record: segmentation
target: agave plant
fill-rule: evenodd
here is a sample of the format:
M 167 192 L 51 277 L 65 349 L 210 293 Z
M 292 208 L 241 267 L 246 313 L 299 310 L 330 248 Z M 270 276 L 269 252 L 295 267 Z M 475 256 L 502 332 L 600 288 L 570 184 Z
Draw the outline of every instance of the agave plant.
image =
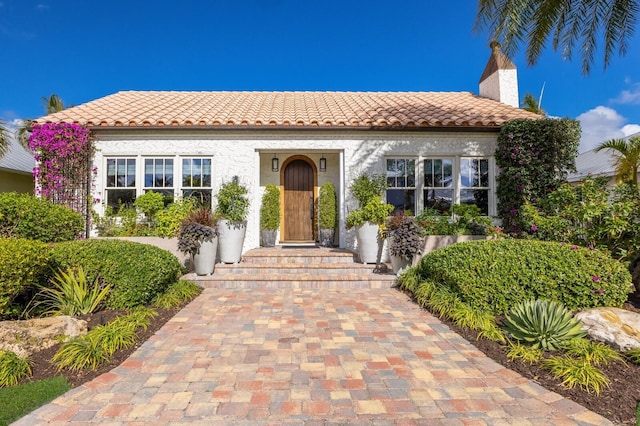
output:
M 517 305 L 507 314 L 503 322 L 503 327 L 509 336 L 527 345 L 547 351 L 562 349 L 571 339 L 584 337 L 586 334 L 581 325 L 564 306 L 555 302 L 546 300 L 528 300 Z

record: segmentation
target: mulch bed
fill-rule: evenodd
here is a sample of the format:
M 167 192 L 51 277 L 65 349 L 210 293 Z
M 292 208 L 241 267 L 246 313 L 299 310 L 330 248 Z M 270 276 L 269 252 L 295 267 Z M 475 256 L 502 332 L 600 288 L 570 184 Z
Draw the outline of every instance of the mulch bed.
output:
M 506 352 L 500 344 L 483 339 L 477 339 L 477 333 L 466 329 L 461 329 L 451 322 L 444 321 L 450 327 L 488 356 L 505 367 L 515 371 L 546 388 L 574 401 L 616 423 L 628 425 L 636 425 L 636 407 L 640 398 L 640 365 L 616 363 L 600 367 L 611 381 L 611 386 L 598 396 L 586 392 L 578 388 L 568 389 L 561 385 L 560 381 L 538 366 L 526 364 L 519 361 L 510 361 L 506 356 Z M 59 372 L 50 360 L 58 349 L 58 345 L 35 354 L 31 357 L 33 376 L 28 380 L 33 381 L 58 376 L 64 376 L 74 388 L 118 366 L 180 310 L 180 307 L 175 309 L 155 309 L 159 312 L 147 329 L 138 331 L 138 343 L 129 349 L 119 351 L 112 357 L 111 362 L 104 364 L 94 371 L 69 372 L 65 370 Z M 89 328 L 106 323 L 125 313 L 124 311 L 101 311 L 101 312 L 83 317 L 88 323 Z M 640 298 L 625 304 L 624 308 L 640 313 Z
M 505 349 L 501 344 L 484 339 L 477 339 L 477 333 L 466 329 L 461 329 L 450 321 L 442 321 L 488 356 L 500 364 L 532 380 L 547 389 L 566 397 L 616 423 L 627 425 L 636 425 L 636 407 L 640 400 L 640 365 L 629 363 L 611 363 L 607 366 L 598 366 L 611 381 L 610 387 L 602 391 L 598 397 L 579 388 L 567 389 L 561 384 L 561 380 L 556 379 L 547 371 L 535 364 L 531 365 L 517 360 L 513 362 L 507 358 Z M 636 299 L 624 305 L 625 309 L 640 313 L 640 299 Z
M 95 370 L 84 370 L 77 372 L 65 370 L 58 371 L 56 366 L 50 361 L 62 344 L 57 344 L 47 349 L 33 354 L 29 357 L 31 365 L 33 375 L 25 381 L 34 381 L 59 376 L 64 376 L 73 388 L 97 377 L 102 374 L 107 372 L 118 366 L 178 312 L 182 308 L 166 309 L 153 308 L 159 314 L 153 318 L 149 326 L 146 330 L 140 328 L 137 333 L 138 338 L 136 344 L 126 349 L 118 351 L 112 356 L 110 362 L 103 364 Z M 126 315 L 128 312 L 121 310 L 105 310 L 92 314 L 79 317 L 81 319 L 87 321 L 89 330 L 99 325 L 105 324 L 120 316 Z

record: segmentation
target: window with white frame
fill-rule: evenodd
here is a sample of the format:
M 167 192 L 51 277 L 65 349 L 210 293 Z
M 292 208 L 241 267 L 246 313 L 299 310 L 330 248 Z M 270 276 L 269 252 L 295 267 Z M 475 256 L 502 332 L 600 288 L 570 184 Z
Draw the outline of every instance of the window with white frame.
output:
M 442 213 L 449 212 L 454 201 L 455 176 L 454 173 L 454 162 L 453 158 L 428 158 L 423 160 L 424 168 L 424 192 L 423 197 L 425 209 L 431 209 Z
M 210 206 L 212 195 L 212 163 L 210 158 L 182 158 L 182 197 L 195 197 L 201 205 Z
M 489 159 L 485 158 L 460 158 L 460 204 L 472 204 L 477 206 L 483 215 L 488 215 L 489 211 L 489 194 L 490 188 L 489 165 Z
M 151 191 L 163 194 L 165 205 L 166 205 L 172 202 L 174 197 L 174 158 L 144 158 L 144 192 Z
M 392 204 L 395 212 L 403 212 L 408 211 L 416 213 L 415 199 L 416 183 L 415 175 L 416 173 L 415 168 L 416 160 L 409 158 L 386 158 L 386 173 L 388 188 L 386 194 L 386 199 L 387 203 Z
M 107 206 L 111 207 L 116 211 L 123 205 L 128 207 L 133 205 L 136 197 L 136 158 L 111 158 L 107 159 L 106 182 L 105 190 L 106 194 L 106 200 Z

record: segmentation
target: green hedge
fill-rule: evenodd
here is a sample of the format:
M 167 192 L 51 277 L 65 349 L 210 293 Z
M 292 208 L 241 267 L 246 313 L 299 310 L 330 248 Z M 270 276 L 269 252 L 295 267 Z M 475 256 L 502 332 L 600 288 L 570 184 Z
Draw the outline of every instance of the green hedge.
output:
M 602 306 L 621 306 L 626 300 L 631 287 L 631 276 L 623 264 L 604 253 L 559 243 L 530 240 L 514 240 L 508 239 L 459 243 L 432 252 L 423 257 L 415 272 L 419 275 L 419 280 L 429 279 L 448 286 L 458 294 L 464 302 L 476 308 L 496 314 L 506 313 L 512 306 L 524 300 L 541 298 L 560 302 L 570 309 L 574 310 Z
M 49 271 L 50 250 L 48 244 L 32 240 L 9 238 L 11 239 L 0 238 L 0 315 L 11 315 L 11 305 L 15 298 L 35 287 Z
M 46 242 L 57 242 L 73 240 L 82 235 L 85 227 L 84 217 L 65 206 L 56 205 L 28 194 L 6 193 L 0 193 L 0 236 L 6 237 L 21 238 Z
M 93 239 L 89 240 L 73 241 L 56 244 L 53 249 L 52 260 L 55 267 L 62 268 L 82 266 L 90 280 L 97 275 L 105 282 L 111 284 L 112 289 L 107 301 L 107 305 L 112 308 L 129 308 L 150 303 L 155 296 L 164 292 L 170 284 L 175 283 L 181 274 L 181 266 L 177 258 L 169 252 L 154 246 L 121 240 Z

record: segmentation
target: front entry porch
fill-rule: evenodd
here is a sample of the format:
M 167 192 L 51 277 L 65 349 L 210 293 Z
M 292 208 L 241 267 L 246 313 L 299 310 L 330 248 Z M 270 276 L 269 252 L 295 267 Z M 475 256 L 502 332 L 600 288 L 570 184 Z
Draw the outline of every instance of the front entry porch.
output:
M 251 249 L 244 254 L 241 262 L 237 264 L 216 264 L 214 274 L 207 276 L 197 276 L 193 272 L 184 277 L 195 282 L 205 288 L 355 288 L 389 288 L 393 286 L 396 277 L 389 264 L 383 264 L 384 273 L 373 272 L 376 265 L 356 263 L 354 253 L 346 249 L 315 246 L 285 245 L 275 247 Z
M 325 151 L 299 151 L 271 151 L 257 152 L 259 167 L 258 178 L 259 196 L 267 185 L 274 185 L 280 189 L 280 226 L 277 236 L 277 244 L 307 243 L 312 244 L 318 242 L 319 233 L 318 224 L 318 214 L 319 188 L 323 183 L 328 182 L 332 183 L 336 190 L 336 196 L 338 203 L 338 225 L 335 230 L 336 235 L 335 244 L 340 247 L 345 247 L 344 216 L 343 210 L 344 200 L 344 155 L 342 151 L 337 152 Z M 260 208 L 259 198 L 257 198 L 256 211 Z

